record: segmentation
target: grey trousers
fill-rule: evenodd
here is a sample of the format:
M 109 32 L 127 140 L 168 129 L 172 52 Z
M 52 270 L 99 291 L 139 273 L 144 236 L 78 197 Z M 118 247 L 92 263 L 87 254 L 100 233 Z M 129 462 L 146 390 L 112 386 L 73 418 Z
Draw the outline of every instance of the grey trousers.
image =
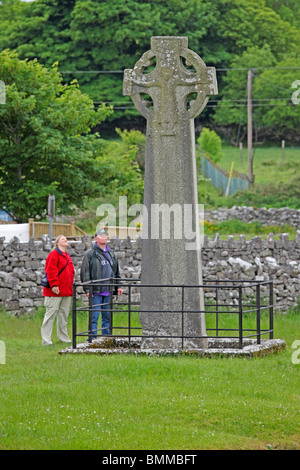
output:
M 71 342 L 67 332 L 67 323 L 72 297 L 45 297 L 44 303 L 46 310 L 43 322 L 41 329 L 42 343 L 44 345 L 51 345 L 52 343 L 51 337 L 52 333 L 53 326 L 55 318 L 57 317 L 57 336 L 60 341 L 65 342 Z

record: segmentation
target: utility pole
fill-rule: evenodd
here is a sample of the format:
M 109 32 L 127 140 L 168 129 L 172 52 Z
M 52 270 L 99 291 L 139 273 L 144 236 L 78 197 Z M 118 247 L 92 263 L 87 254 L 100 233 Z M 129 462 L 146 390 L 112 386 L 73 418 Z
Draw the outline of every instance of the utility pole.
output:
M 48 208 L 49 226 L 49 235 L 51 248 L 52 248 L 53 240 L 53 220 L 55 212 L 55 196 L 53 195 L 49 195 L 48 198 Z
M 247 132 L 248 154 L 248 177 L 251 183 L 255 182 L 254 181 L 253 169 L 252 150 L 253 137 L 252 120 L 252 89 L 253 75 L 252 70 L 248 70 L 248 87 L 247 85 L 248 93 L 248 98 L 247 103 L 248 111 L 247 128 Z

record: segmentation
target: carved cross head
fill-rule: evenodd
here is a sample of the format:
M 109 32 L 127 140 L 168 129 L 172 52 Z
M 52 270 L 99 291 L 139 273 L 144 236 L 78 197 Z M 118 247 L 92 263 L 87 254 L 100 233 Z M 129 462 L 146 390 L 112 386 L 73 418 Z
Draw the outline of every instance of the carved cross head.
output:
M 188 49 L 188 37 L 165 36 L 151 37 L 151 49 L 143 54 L 132 69 L 125 69 L 124 74 L 123 93 L 130 96 L 139 112 L 147 119 L 151 119 L 161 125 L 161 134 L 170 135 L 175 134 L 177 122 L 184 118 L 193 119 L 204 109 L 210 95 L 217 94 L 216 72 L 214 67 L 207 67 L 201 58 L 194 52 Z M 150 97 L 150 101 L 145 100 L 145 96 Z

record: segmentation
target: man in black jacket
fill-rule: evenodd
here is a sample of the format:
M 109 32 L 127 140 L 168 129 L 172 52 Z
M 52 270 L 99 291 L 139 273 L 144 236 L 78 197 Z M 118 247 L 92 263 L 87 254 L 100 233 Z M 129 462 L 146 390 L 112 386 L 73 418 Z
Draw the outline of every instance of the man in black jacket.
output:
M 118 287 L 120 276 L 118 260 L 113 252 L 107 245 L 108 237 L 108 232 L 101 228 L 95 235 L 95 241 L 92 248 L 86 252 L 83 259 L 80 276 L 83 283 L 98 280 L 104 281 L 97 283 L 93 286 L 93 301 L 92 328 L 94 335 L 98 327 L 98 320 L 101 312 L 101 325 L 102 335 L 111 335 L 110 324 L 110 294 L 111 289 L 107 285 L 113 281 L 116 285 L 114 293 L 120 295 L 124 292 L 121 287 Z M 85 293 L 89 296 L 89 286 L 84 286 Z

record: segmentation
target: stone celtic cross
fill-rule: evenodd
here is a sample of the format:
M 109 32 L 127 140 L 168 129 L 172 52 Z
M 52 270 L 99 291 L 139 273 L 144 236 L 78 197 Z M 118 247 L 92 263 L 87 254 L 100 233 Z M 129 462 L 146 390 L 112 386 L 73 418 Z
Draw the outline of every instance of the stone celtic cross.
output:
M 215 67 L 206 67 L 200 56 L 188 49 L 188 41 L 186 37 L 151 37 L 151 50 L 147 51 L 136 64 L 134 68 L 125 70 L 124 77 L 124 95 L 130 95 L 136 107 L 145 118 L 153 121 L 162 135 L 176 135 L 176 125 L 180 124 L 180 119 L 194 119 L 204 108 L 208 100 L 208 95 L 217 94 Z M 150 66 L 156 57 L 156 67 L 150 74 L 143 74 L 144 69 Z M 153 100 L 153 111 L 149 106 L 149 102 L 143 99 L 143 94 L 148 94 Z M 196 93 L 197 97 L 191 104 L 187 110 L 188 97 Z M 195 72 L 186 69 L 181 61 L 183 57 L 186 61 L 186 65 L 194 67 Z
M 168 348 L 178 347 L 180 343 L 179 337 L 184 331 L 185 347 L 203 347 L 207 346 L 203 294 L 203 289 L 188 288 L 182 293 L 181 285 L 198 286 L 202 284 L 202 268 L 201 263 L 197 179 L 195 151 L 194 119 L 204 108 L 210 95 L 217 94 L 216 75 L 214 67 L 207 67 L 201 58 L 194 52 L 188 49 L 188 39 L 184 37 L 163 36 L 151 38 L 151 49 L 143 54 L 132 69 L 125 70 L 124 75 L 123 93 L 131 97 L 137 109 L 147 119 L 144 198 L 144 206 L 147 211 L 144 215 L 142 249 L 142 285 L 149 286 L 141 289 L 141 311 L 140 320 L 142 325 L 145 346 Z M 190 248 L 191 235 L 194 239 L 196 249 Z M 167 212 L 167 221 L 162 214 L 162 208 Z M 147 73 L 147 68 L 154 65 L 154 69 Z M 168 224 L 167 237 L 164 231 Z M 188 219 L 190 228 L 185 227 Z M 193 336 L 203 337 L 196 339 L 190 338 Z M 162 287 L 171 284 L 172 288 Z

